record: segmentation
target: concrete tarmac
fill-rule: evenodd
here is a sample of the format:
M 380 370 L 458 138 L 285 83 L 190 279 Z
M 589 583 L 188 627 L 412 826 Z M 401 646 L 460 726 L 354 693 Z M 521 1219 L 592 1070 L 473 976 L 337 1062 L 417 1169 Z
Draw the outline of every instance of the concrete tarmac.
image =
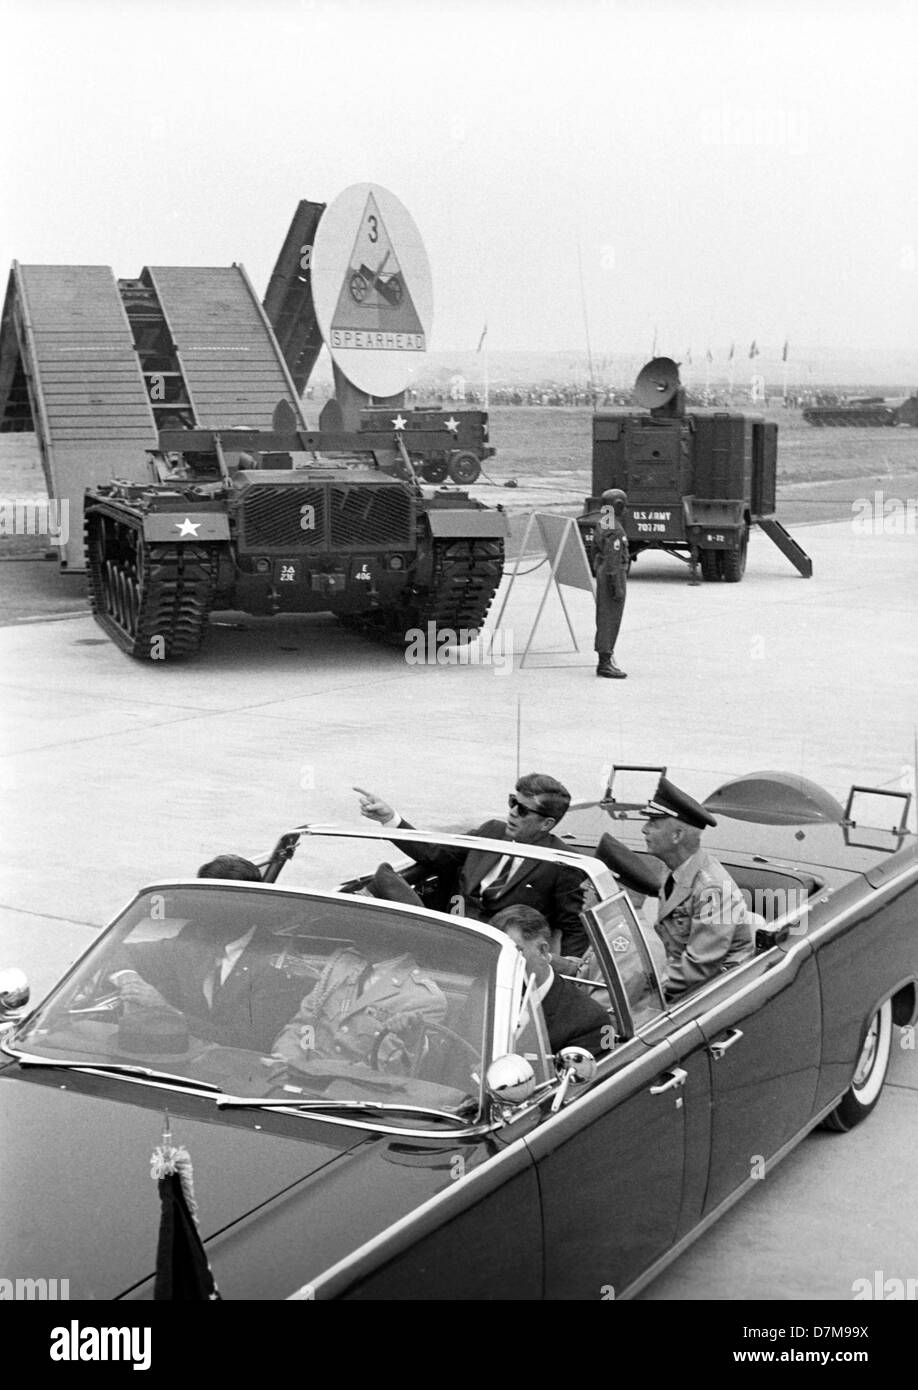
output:
M 801 528 L 798 538 L 814 559 L 814 579 L 802 580 L 762 533 L 753 533 L 745 581 L 689 587 L 685 565 L 661 555 L 643 555 L 633 569 L 618 656 L 628 681 L 598 681 L 594 674 L 591 595 L 583 590 L 563 590 L 580 650 L 575 652 L 556 593 L 550 593 L 525 666 L 521 659 L 548 576 L 546 566 L 527 559 L 493 641 L 475 642 L 457 665 L 408 664 L 401 651 L 369 645 L 325 617 L 264 620 L 220 614 L 197 661 L 184 665 L 140 665 L 121 655 L 84 613 L 0 628 L 0 694 L 4 739 L 0 768 L 0 801 L 5 843 L 0 891 L 0 963 L 24 966 L 37 999 L 141 884 L 193 873 L 202 861 L 221 851 L 252 853 L 269 847 L 284 828 L 306 820 L 356 822 L 355 784 L 378 791 L 417 824 L 459 829 L 501 809 L 516 774 L 518 717 L 521 771 L 542 769 L 562 778 L 577 799 L 595 796 L 611 761 L 665 763 L 675 781 L 700 798 L 730 776 L 765 768 L 803 773 L 843 798 L 851 782 L 896 786 L 913 757 L 918 679 L 918 551 L 914 535 L 857 535 L 845 522 Z M 918 1135 L 918 1068 L 914 1052 L 898 1049 L 883 1099 L 871 1121 L 849 1136 L 813 1135 L 647 1290 L 643 1298 L 850 1299 L 856 1278 L 917 1276 L 918 1195 L 910 1178 Z M 345 861 L 321 844 L 285 881 L 324 883 L 377 862 L 378 850 L 366 846 Z

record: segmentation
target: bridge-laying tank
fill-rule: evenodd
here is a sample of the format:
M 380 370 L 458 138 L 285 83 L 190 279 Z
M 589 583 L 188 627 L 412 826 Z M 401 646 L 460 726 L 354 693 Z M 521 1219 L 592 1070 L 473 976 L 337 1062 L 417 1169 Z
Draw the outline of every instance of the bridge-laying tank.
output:
M 428 623 L 459 645 L 470 640 L 481 626 L 502 576 L 506 516 L 458 491 L 438 492 L 421 488 L 402 449 L 389 436 L 317 434 L 288 427 L 273 432 L 164 430 L 151 461 L 156 482 L 113 481 L 88 490 L 85 501 L 85 538 L 91 605 L 98 622 L 125 652 L 143 661 L 191 657 L 200 648 L 211 609 L 233 609 L 256 615 L 331 612 L 350 628 L 400 643 L 412 628 L 426 632 Z

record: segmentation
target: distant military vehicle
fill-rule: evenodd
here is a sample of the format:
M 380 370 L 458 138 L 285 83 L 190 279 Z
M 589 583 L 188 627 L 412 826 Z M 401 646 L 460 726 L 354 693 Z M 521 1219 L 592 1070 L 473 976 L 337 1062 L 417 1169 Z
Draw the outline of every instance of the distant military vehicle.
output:
M 446 410 L 442 407 L 423 406 L 398 410 L 363 409 L 360 415 L 360 429 L 374 432 L 390 430 L 400 420 L 405 446 L 423 481 L 437 484 L 449 479 L 458 484 L 466 486 L 473 484 L 480 477 L 482 461 L 493 456 L 496 450 L 487 443 L 489 436 L 488 415 L 487 411 L 466 409 Z M 447 446 L 443 447 L 431 443 L 433 436 L 447 431 Z
M 836 427 L 895 427 L 899 425 L 918 425 L 918 393 L 911 396 L 898 407 L 890 406 L 884 397 L 856 397 L 834 403 L 809 405 L 802 410 L 802 418 L 812 425 Z
M 606 489 L 622 488 L 630 500 L 624 520 L 632 560 L 648 549 L 663 549 L 689 562 L 694 581 L 698 567 L 706 581 L 740 582 L 745 572 L 750 527 L 757 523 L 805 578 L 812 575 L 812 562 L 775 516 L 776 496 L 777 425 L 760 416 L 708 409 L 687 410 L 677 364 L 669 358 L 654 358 L 640 372 L 635 387 L 635 402 L 644 409 L 624 408 L 600 411 L 593 416 L 592 492 L 579 523 L 588 546 L 600 521 L 600 497 Z
M 895 427 L 899 422 L 896 409 L 888 405 L 882 396 L 853 398 L 830 404 L 817 404 L 806 406 L 802 412 L 802 419 L 815 426 L 844 427 Z

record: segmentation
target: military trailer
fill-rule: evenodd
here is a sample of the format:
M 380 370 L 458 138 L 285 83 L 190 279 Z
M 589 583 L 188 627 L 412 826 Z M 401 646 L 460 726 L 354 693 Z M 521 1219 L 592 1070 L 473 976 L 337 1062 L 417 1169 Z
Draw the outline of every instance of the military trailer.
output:
M 151 482 L 111 481 L 87 490 L 84 507 L 85 543 L 92 611 L 104 630 L 127 654 L 142 660 L 167 660 L 193 656 L 203 639 L 211 609 L 232 609 L 255 615 L 330 612 L 355 631 L 403 644 L 409 631 L 433 624 L 445 640 L 461 645 L 472 639 L 484 620 L 502 574 L 506 517 L 458 491 L 423 490 L 394 435 L 332 435 L 327 432 L 180 429 L 160 432 L 159 449 L 151 453 Z
M 624 520 L 632 561 L 647 549 L 662 549 L 690 563 L 693 582 L 699 569 L 705 581 L 739 582 L 745 573 L 749 533 L 753 523 L 760 526 L 804 577 L 812 576 L 812 561 L 776 518 L 777 425 L 759 416 L 719 410 L 687 410 L 676 363 L 667 358 L 655 358 L 640 371 L 635 388 L 636 401 L 645 409 L 624 408 L 599 412 L 593 416 L 592 492 L 579 523 L 588 549 L 600 519 L 600 497 L 606 489 L 622 488 L 629 497 Z
M 437 484 L 447 479 L 464 486 L 472 485 L 480 476 L 482 462 L 494 455 L 495 451 L 489 444 L 488 412 L 461 408 L 454 412 L 438 407 L 424 406 L 398 410 L 365 409 L 360 413 L 360 429 L 375 432 L 390 430 L 397 424 L 403 433 L 405 446 L 417 470 L 426 482 Z M 434 436 L 444 431 L 448 433 L 447 447 L 438 447 L 431 442 Z

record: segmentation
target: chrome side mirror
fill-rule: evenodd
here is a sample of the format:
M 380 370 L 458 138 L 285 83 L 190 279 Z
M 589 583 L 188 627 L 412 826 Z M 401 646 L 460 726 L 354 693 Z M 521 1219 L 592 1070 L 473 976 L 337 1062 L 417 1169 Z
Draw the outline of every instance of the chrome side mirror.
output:
M 507 1054 L 494 1060 L 488 1067 L 485 1079 L 486 1088 L 490 1097 L 501 1106 L 521 1104 L 532 1096 L 536 1088 L 536 1079 L 534 1069 L 527 1059 L 515 1054 Z
M 561 1084 L 551 1106 L 551 1113 L 556 1113 L 564 1103 L 571 1084 L 580 1084 L 593 1080 L 597 1067 L 596 1060 L 589 1051 L 581 1047 L 571 1045 L 560 1050 L 555 1059 L 556 1069 L 561 1080 Z
M 0 969 L 0 1021 L 8 1021 L 28 1003 L 30 996 L 30 987 L 25 973 L 19 968 Z

